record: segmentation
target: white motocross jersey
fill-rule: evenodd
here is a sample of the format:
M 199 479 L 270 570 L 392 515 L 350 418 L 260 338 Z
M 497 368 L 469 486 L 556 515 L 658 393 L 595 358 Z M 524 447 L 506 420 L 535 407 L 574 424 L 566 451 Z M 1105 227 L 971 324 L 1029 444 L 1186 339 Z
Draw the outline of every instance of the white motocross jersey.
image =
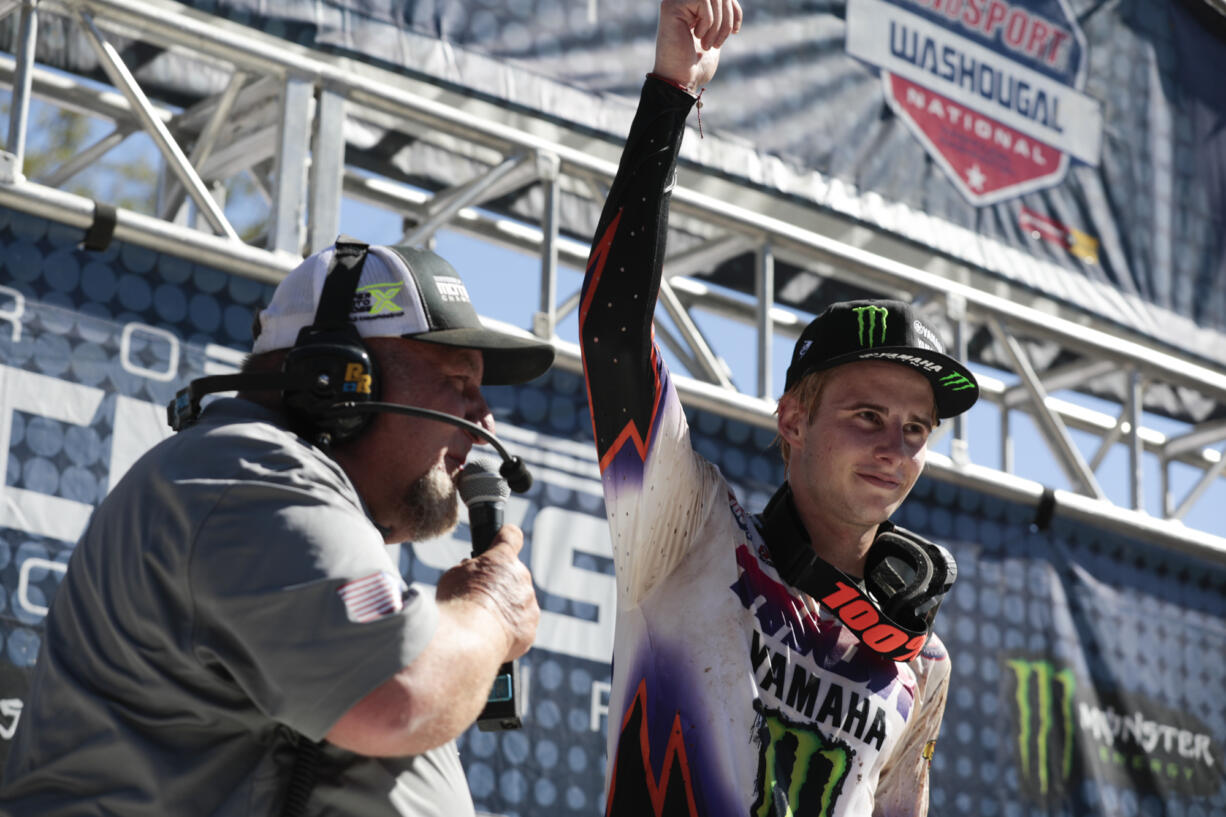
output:
M 608 742 L 607 815 L 711 817 L 921 815 L 927 812 L 929 762 L 943 712 L 951 666 L 943 643 L 933 635 L 918 656 L 905 663 L 884 659 L 860 644 L 851 631 L 779 577 L 762 536 L 717 469 L 693 450 L 684 413 L 652 335 L 651 318 L 661 273 L 662 233 L 680 138 L 693 98 L 649 77 L 593 245 L 580 308 L 580 336 L 617 575 L 618 600 Z
M 716 468 L 690 450 L 683 418 L 675 400 L 667 399 L 640 483 L 620 477 L 616 466 L 605 470 L 606 502 L 613 533 L 619 588 L 609 735 L 609 814 L 752 815 L 920 815 L 927 812 L 928 763 L 944 709 L 950 665 L 943 643 L 934 635 L 916 658 L 904 664 L 883 658 L 864 647 L 836 618 L 782 580 L 771 563 L 766 543 Z M 671 807 L 657 811 L 636 811 L 645 798 Z

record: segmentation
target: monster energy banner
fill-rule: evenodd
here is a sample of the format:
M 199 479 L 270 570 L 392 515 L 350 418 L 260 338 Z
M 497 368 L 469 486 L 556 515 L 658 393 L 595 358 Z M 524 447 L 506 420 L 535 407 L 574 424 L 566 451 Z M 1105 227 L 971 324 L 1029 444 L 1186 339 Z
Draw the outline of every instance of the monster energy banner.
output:
M 924 479 L 895 521 L 950 547 L 959 564 L 959 578 L 936 623 L 953 656 L 952 684 L 942 733 L 932 763 L 932 810 L 935 815 L 1211 815 L 1226 811 L 1226 568 L 1056 518 L 1047 530 L 1031 529 L 1034 510 L 950 484 Z M 139 454 L 167 434 L 164 405 L 190 378 L 233 370 L 247 345 L 252 314 L 271 289 L 180 258 L 118 243 L 100 254 L 78 250 L 81 231 L 20 213 L 0 209 L 0 560 L 0 756 L 18 725 L 47 615 L 75 544 L 94 507 Z M 504 440 L 531 468 L 536 480 L 529 494 L 510 497 L 506 517 L 527 533 L 523 556 L 532 570 L 543 613 L 536 645 L 526 658 L 528 710 L 524 729 L 502 733 L 466 732 L 459 747 L 478 809 L 524 817 L 599 814 L 603 807 L 607 703 L 616 590 L 583 382 L 574 374 L 555 370 L 531 385 L 487 389 Z M 690 415 L 695 446 L 729 476 L 747 510 L 760 510 L 782 476 L 770 432 L 697 410 Z M 401 546 L 400 567 L 407 579 L 428 586 L 469 551 L 469 533 L 463 526 L 440 540 Z
M 1212 748 L 1214 742 L 1204 721 L 1140 695 L 1113 693 L 1098 695 L 1092 690 L 1080 690 L 1075 671 L 1061 667 L 1044 658 L 1020 657 L 1006 661 L 1008 679 L 1014 685 L 1017 747 L 1020 773 L 1027 792 L 1036 798 L 1057 799 L 1067 794 L 1070 783 L 1089 777 L 1106 781 L 1117 787 L 1129 788 L 1134 777 L 1197 795 L 1211 794 L 1220 786 L 1222 773 Z

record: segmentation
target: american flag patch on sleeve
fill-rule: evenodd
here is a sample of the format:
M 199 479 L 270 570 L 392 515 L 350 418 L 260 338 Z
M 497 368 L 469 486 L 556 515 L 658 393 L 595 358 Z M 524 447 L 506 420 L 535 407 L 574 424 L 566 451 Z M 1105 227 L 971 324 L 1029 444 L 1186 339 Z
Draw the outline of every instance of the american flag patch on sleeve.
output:
M 357 623 L 369 622 L 400 611 L 403 607 L 403 590 L 405 586 L 401 577 L 390 571 L 385 570 L 349 582 L 338 588 L 337 592 L 344 604 L 348 620 Z

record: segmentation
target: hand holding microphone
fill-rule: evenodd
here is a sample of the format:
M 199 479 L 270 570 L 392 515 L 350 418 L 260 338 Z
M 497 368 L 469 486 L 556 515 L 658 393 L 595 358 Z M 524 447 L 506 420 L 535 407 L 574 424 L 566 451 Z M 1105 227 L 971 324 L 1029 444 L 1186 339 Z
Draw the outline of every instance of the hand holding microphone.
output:
M 509 491 L 505 481 L 479 463 L 471 462 L 462 471 L 458 482 L 461 496 L 468 508 L 473 539 L 473 558 L 467 559 L 444 573 L 437 584 L 436 596 L 441 600 L 459 596 L 478 602 L 496 614 L 503 624 L 509 644 L 505 660 L 509 661 L 526 653 L 535 638 L 540 613 L 530 573 L 518 556 L 523 544 L 523 532 L 515 525 L 503 525 L 502 520 Z
M 510 639 L 505 661 L 495 677 L 486 705 L 477 721 L 479 728 L 485 731 L 520 728 L 526 705 L 524 679 L 515 659 L 526 653 L 534 639 L 540 615 L 530 573 L 518 557 L 523 541 L 522 531 L 516 526 L 503 524 L 505 505 L 510 489 L 505 479 L 475 460 L 464 467 L 458 481 L 460 495 L 468 508 L 474 558 L 464 560 L 441 577 L 437 587 L 438 597 L 442 598 L 463 593 L 477 599 L 498 614 Z
M 458 481 L 459 495 L 468 510 L 472 544 L 472 556 L 479 556 L 491 547 L 494 539 L 502 525 L 506 501 L 510 493 L 509 484 L 500 475 L 490 470 L 479 459 L 467 463 L 461 471 Z

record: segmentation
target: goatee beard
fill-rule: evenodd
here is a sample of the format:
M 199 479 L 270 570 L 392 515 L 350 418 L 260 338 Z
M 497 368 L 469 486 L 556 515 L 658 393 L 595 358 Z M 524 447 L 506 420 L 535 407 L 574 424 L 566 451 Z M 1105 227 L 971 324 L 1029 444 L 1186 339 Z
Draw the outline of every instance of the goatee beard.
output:
M 457 487 L 442 465 L 438 464 L 421 476 L 410 487 L 403 498 L 408 539 L 412 541 L 422 541 L 434 538 L 452 530 L 458 521 Z

